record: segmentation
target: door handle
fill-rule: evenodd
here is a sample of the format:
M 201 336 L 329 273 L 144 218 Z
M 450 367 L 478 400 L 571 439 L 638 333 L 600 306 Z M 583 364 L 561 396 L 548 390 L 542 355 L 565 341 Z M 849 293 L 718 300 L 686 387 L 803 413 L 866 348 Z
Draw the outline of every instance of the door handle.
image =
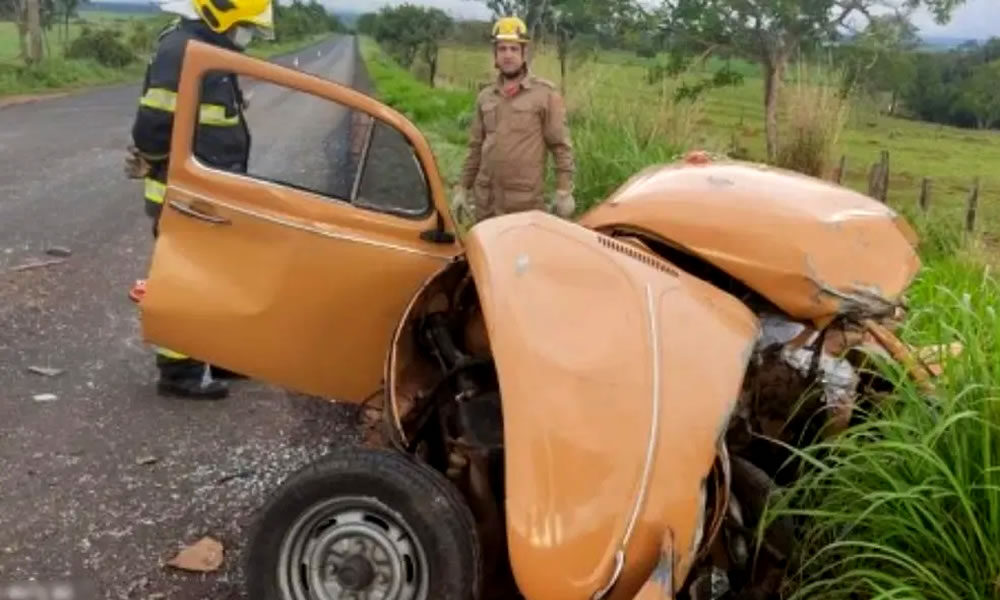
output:
M 215 215 L 205 213 L 195 208 L 188 204 L 172 199 L 169 203 L 170 207 L 187 216 L 214 224 L 227 225 L 232 224 L 229 219 Z

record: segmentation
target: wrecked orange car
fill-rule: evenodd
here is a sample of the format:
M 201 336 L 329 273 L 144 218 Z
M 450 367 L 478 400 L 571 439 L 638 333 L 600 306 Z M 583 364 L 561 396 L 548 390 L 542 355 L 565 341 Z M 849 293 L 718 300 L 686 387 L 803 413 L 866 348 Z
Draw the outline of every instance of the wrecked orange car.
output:
M 647 168 L 573 223 L 536 211 L 488 219 L 461 236 L 449 209 L 441 176 L 426 138 L 403 116 L 360 92 L 290 69 L 191 42 L 187 48 L 176 115 L 166 201 L 141 310 L 144 339 L 287 388 L 361 406 L 370 445 L 337 451 L 289 478 L 262 511 L 245 556 L 250 597 L 289 600 L 360 598 L 456 600 L 521 597 L 531 600 L 769 597 L 793 551 L 792 532 L 780 521 L 756 540 L 756 528 L 781 457 L 767 437 L 791 442 L 816 421 L 815 414 L 791 418 L 803 393 L 816 387 L 811 406 L 827 435 L 848 425 L 868 379 L 860 367 L 872 351 L 903 363 L 926 385 L 930 375 L 892 333 L 903 311 L 903 295 L 920 266 L 911 229 L 891 208 L 839 186 L 759 165 L 700 159 Z M 351 196 L 332 203 L 306 190 L 205 167 L 192 154 L 199 81 L 216 70 L 230 71 L 348 106 L 364 116 L 362 135 L 353 135 L 363 173 L 378 171 L 380 126 L 406 139 L 407 164 L 418 172 L 393 204 L 364 191 L 390 180 L 356 181 Z

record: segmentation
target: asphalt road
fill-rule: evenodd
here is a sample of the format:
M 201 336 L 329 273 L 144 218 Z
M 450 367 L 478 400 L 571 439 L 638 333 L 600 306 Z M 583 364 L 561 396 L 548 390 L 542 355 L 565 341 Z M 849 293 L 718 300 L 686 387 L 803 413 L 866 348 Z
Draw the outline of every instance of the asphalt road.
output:
M 137 312 L 126 296 L 129 285 L 146 272 L 151 248 L 150 224 L 141 202 L 141 183 L 125 179 L 121 171 L 139 88 L 126 85 L 0 109 L 0 599 L 6 584 L 28 581 L 84 580 L 96 584 L 101 598 L 243 598 L 238 557 L 250 516 L 284 477 L 333 445 L 347 443 L 353 435 L 353 410 L 321 400 L 294 395 L 256 382 L 235 382 L 229 399 L 215 404 L 160 398 L 154 392 L 156 373 L 151 350 L 140 340 Z M 334 153 L 340 143 L 337 113 L 326 115 L 327 128 L 318 132 L 300 95 L 262 87 L 252 95 L 248 119 L 255 131 L 252 165 L 286 172 L 295 166 L 310 174 L 323 167 L 317 148 Z M 353 40 L 343 37 L 277 60 L 320 75 L 354 84 L 356 56 Z M 223 542 L 226 552 L 223 568 L 212 574 L 190 574 L 163 566 L 183 546 L 207 534 Z M 73 251 L 64 264 L 23 271 L 11 269 L 40 258 L 54 245 Z M 34 365 L 64 370 L 54 378 L 28 371 Z M 273 114 L 296 115 L 276 120 Z

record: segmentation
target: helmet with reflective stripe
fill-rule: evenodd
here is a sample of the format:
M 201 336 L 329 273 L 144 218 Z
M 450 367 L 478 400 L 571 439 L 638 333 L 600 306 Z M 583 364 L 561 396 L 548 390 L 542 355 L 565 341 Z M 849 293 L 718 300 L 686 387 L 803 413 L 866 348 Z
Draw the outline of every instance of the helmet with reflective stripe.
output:
M 236 25 L 252 26 L 257 28 L 265 37 L 272 38 L 274 29 L 272 0 L 191 0 L 198 14 L 211 29 L 219 33 L 224 33 Z
M 529 39 L 527 27 L 523 21 L 517 17 L 505 17 L 498 20 L 493 27 L 493 38 L 495 42 L 507 41 L 510 42 L 529 43 Z

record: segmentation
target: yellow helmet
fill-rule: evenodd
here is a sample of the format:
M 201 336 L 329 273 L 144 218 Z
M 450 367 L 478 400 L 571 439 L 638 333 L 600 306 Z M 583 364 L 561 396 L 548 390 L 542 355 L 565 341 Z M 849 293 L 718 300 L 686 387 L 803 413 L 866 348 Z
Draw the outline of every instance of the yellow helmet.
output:
M 504 41 L 511 41 L 525 43 L 529 41 L 527 26 L 519 17 L 506 17 L 498 20 L 493 27 L 493 38 L 495 42 Z
M 254 26 L 266 37 L 273 38 L 274 25 L 272 0 L 191 0 L 198 14 L 212 30 L 222 34 L 227 31 L 233 26 L 239 24 Z

